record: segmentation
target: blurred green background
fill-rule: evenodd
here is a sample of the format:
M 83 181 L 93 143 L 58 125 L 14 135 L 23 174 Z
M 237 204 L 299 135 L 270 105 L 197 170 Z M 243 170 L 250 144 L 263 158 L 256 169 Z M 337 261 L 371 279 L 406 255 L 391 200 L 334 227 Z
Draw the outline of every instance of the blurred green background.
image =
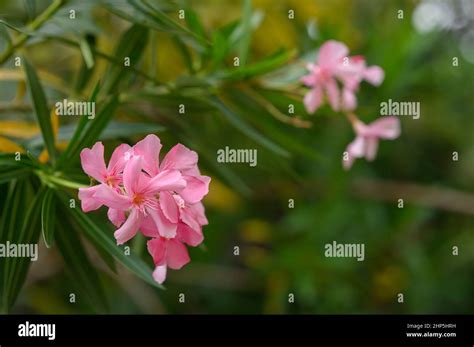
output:
M 204 199 L 209 225 L 204 228 L 205 246 L 189 250 L 192 261 L 181 270 L 169 272 L 165 291 L 153 288 L 123 268 L 113 275 L 86 241 L 86 247 L 99 271 L 112 313 L 472 313 L 474 309 L 474 100 L 474 1 L 254 0 L 250 10 L 243 1 L 202 0 L 198 1 L 150 1 L 179 23 L 179 8 L 192 9 L 201 21 L 211 46 L 204 52 L 167 30 L 148 30 L 147 42 L 137 68 L 151 78 L 135 74 L 119 87 L 120 105 L 113 118 L 114 125 L 103 138 L 109 153 L 120 142 L 134 143 L 148 133 L 157 131 L 166 151 L 179 141 L 199 153 L 202 171 L 212 177 L 209 195 Z M 421 119 L 401 116 L 402 135 L 396 141 L 382 141 L 375 162 L 357 161 L 349 172 L 342 170 L 341 155 L 355 134 L 344 116 L 324 106 L 313 115 L 307 115 L 301 102 L 305 91 L 297 80 L 304 72 L 304 62 L 313 60 L 318 47 L 329 38 L 347 43 L 352 55 L 363 54 L 370 65 L 380 65 L 385 71 L 385 80 L 379 88 L 364 83 L 358 95 L 359 106 L 355 113 L 366 123 L 378 118 L 381 102 L 391 100 L 421 102 Z M 99 50 L 113 57 L 117 43 L 131 24 L 116 11 L 130 13 L 125 1 L 68 1 L 20 50 L 33 61 L 52 106 L 56 100 L 87 97 L 98 80 L 103 80 L 111 61 L 94 56 L 94 68 L 87 73 L 80 48 L 60 41 L 57 37 L 88 40 Z M 48 249 L 41 243 L 39 261 L 33 264 L 12 312 L 51 313 L 87 313 L 96 311 L 79 292 L 75 304 L 69 303 L 69 293 L 77 293 L 55 247 Z M 41 149 L 28 142 L 37 132 L 22 77 L 12 76 L 14 55 L 0 67 L 0 135 L 41 153 Z M 47 1 L 0 1 L 0 18 L 17 27 L 23 27 L 51 4 Z M 258 164 L 254 169 L 246 164 L 221 164 L 216 161 L 217 150 L 225 147 L 258 149 Z M 365 243 L 365 261 L 359 262 L 352 258 L 325 258 L 325 243 Z M 261 74 L 244 73 L 228 77 L 234 56 L 247 55 L 246 66 L 253 66 L 277 53 L 277 62 Z M 233 46 L 230 33 L 244 18 L 248 18 L 247 30 Z M 142 237 L 132 241 L 131 249 L 151 264 Z M 309 128 L 292 125 L 289 103 L 294 104 L 299 119 L 312 123 Z M 231 115 L 207 102 L 210 92 L 224 102 Z M 78 119 L 60 119 L 59 139 Z M 88 182 L 78 164 L 70 176 Z M 106 225 L 105 211 L 91 213 Z M 70 8 L 76 10 L 76 20 L 67 19 Z M 181 102 L 187 107 L 184 116 L 177 112 Z M 5 199 L 5 185 L 0 185 L 0 199 Z M 2 35 L 0 49 L 7 48 L 7 40 Z M 178 302 L 180 292 L 186 295 L 186 303 Z M 397 302 L 397 294 L 404 293 L 404 303 Z M 397 208 L 399 198 L 404 199 L 404 208 Z M 132 122 L 140 129 L 131 135 Z M 459 255 L 453 255 L 453 246 L 459 247 Z M 266 138 L 277 147 L 265 146 Z M 290 10 L 294 10 L 294 19 L 287 18 Z M 458 58 L 458 65 L 453 67 L 453 56 Z M 453 162 L 453 152 L 458 152 L 458 160 Z M 19 33 L 6 29 L 13 38 Z M 241 254 L 233 255 L 237 245 Z M 294 304 L 287 299 L 294 294 Z

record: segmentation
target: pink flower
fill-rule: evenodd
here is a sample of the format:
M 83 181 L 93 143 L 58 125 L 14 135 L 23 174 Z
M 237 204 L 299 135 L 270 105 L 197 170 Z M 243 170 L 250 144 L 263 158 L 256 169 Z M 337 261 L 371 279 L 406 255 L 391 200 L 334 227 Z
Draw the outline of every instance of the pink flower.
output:
M 350 169 L 355 159 L 364 157 L 371 162 L 375 157 L 377 152 L 379 139 L 388 139 L 392 140 L 397 138 L 400 134 L 400 126 L 399 119 L 394 116 L 389 116 L 378 119 L 367 125 L 363 123 L 352 114 L 350 117 L 356 136 L 355 140 L 349 144 L 346 150 L 345 157 L 343 157 L 343 165 L 346 170 Z
M 339 111 L 341 107 L 345 110 L 351 110 L 355 108 L 357 103 L 355 93 L 358 89 L 361 81 L 365 80 L 374 85 L 379 85 L 383 79 L 383 70 L 377 66 L 367 67 L 364 58 L 360 56 L 348 57 L 349 50 L 344 44 L 336 41 L 331 40 L 324 43 L 320 49 L 317 64 L 308 64 L 307 67 L 310 73 L 300 80 L 307 86 L 311 88 L 304 98 L 304 103 L 306 108 L 309 113 L 313 113 L 323 104 L 324 94 L 326 94 L 330 105 L 334 111 Z M 343 85 L 342 98 L 338 84 L 338 80 Z
M 159 161 L 159 153 L 161 146 L 157 137 L 153 135 L 149 135 L 143 140 L 136 144 L 133 149 L 134 155 L 142 155 L 147 164 L 143 169 L 152 174 L 156 174 L 164 170 L 175 170 L 179 171 L 186 183 L 186 187 L 172 194 L 168 192 L 160 193 L 160 217 L 168 228 L 170 233 L 174 233 L 180 218 L 187 218 L 186 212 L 180 212 L 179 205 L 199 203 L 208 192 L 210 177 L 201 175 L 197 166 L 198 158 L 196 152 L 192 151 L 180 144 L 173 147 L 166 155 L 161 163 Z M 153 147 L 153 151 L 145 150 Z
M 114 234 L 119 245 L 127 241 L 135 235 L 145 217 L 149 215 L 160 229 L 166 236 L 173 237 L 173 234 L 167 234 L 163 226 L 161 217 L 158 211 L 158 200 L 156 197 L 159 192 L 170 190 L 179 190 L 184 188 L 186 184 L 178 170 L 165 170 L 159 173 L 155 177 L 150 177 L 142 172 L 142 158 L 139 156 L 132 156 L 126 165 L 123 174 L 123 188 L 121 193 L 105 185 L 101 185 L 94 194 L 93 197 L 103 204 L 111 208 L 121 211 L 128 212 L 128 217 L 121 227 Z
M 97 181 L 116 189 L 122 181 L 122 172 L 125 165 L 123 154 L 130 149 L 130 146 L 126 144 L 122 144 L 115 149 L 112 155 L 108 166 L 106 167 L 104 159 L 104 147 L 102 142 L 98 142 L 90 149 L 87 148 L 82 150 L 80 156 L 83 169 L 88 175 Z M 79 197 L 83 211 L 87 212 L 98 209 L 103 205 L 100 202 L 93 198 L 93 195 L 100 186 L 95 186 L 88 188 L 79 188 Z
M 155 261 L 156 268 L 153 276 L 160 284 L 166 277 L 166 268 L 178 269 L 189 261 L 186 249 L 182 242 L 192 246 L 197 246 L 203 241 L 202 226 L 208 224 L 201 201 L 208 192 L 210 177 L 201 175 L 197 165 L 198 159 L 197 154 L 180 144 L 173 147 L 166 155 L 160 164 L 159 155 L 155 155 L 161 148 L 158 138 L 149 135 L 143 140 L 135 145 L 133 149 L 134 155 L 142 155 L 147 165 L 144 169 L 150 173 L 155 174 L 165 170 L 178 170 L 181 174 L 186 183 L 186 187 L 180 190 L 159 192 L 159 205 L 157 209 L 158 218 L 153 221 L 147 217 L 142 223 L 140 229 L 145 236 L 154 238 L 148 244 L 148 248 Z M 146 150 L 153 147 L 153 151 Z
M 197 154 L 180 144 L 172 148 L 160 163 L 159 157 L 162 146 L 158 137 L 154 135 L 149 135 L 134 146 L 122 145 L 115 150 L 107 169 L 103 159 L 103 145 L 98 142 L 90 149 L 84 149 L 80 155 L 84 171 L 101 183 L 89 188 L 81 189 L 79 193 L 83 208 L 86 212 L 104 205 L 109 207 L 108 217 L 118 228 L 114 234 L 118 244 L 127 243 L 139 230 L 147 237 L 153 238 L 148 242 L 148 249 L 154 260 L 156 267 L 153 276 L 157 282 L 161 283 L 166 279 L 166 268 L 179 269 L 190 261 L 185 244 L 194 247 L 203 242 L 202 226 L 208 223 L 201 200 L 208 193 L 210 177 L 201 175 L 197 165 L 198 161 Z

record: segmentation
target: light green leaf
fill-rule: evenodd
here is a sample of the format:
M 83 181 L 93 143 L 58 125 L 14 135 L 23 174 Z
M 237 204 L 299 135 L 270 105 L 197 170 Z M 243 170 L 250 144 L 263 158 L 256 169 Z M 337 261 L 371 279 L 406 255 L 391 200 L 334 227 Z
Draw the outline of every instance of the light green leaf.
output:
M 252 0 L 244 0 L 243 3 L 241 23 L 242 36 L 238 45 L 238 56 L 240 60 L 240 65 L 245 67 L 247 60 L 250 46 L 251 38 L 251 28 L 252 6 Z
M 240 67 L 236 67 L 222 71 L 216 73 L 215 77 L 219 79 L 227 80 L 232 81 L 239 81 L 252 78 L 258 76 L 265 74 L 286 63 L 293 57 L 295 56 L 295 52 L 293 51 L 280 50 L 263 60 L 255 63 Z
M 55 197 L 53 189 L 47 189 L 42 200 L 41 217 L 42 233 L 44 241 L 47 247 L 50 248 L 54 241 L 55 214 Z
M 94 60 L 93 54 L 91 49 L 90 44 L 86 38 L 82 38 L 80 41 L 80 48 L 85 62 L 88 69 L 92 69 L 93 68 L 95 63 Z

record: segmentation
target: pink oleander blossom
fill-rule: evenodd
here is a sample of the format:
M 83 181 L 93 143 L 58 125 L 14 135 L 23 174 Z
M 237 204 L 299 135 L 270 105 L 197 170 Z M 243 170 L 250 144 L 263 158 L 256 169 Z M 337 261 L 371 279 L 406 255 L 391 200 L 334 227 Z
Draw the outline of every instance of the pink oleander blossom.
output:
M 356 136 L 355 140 L 349 144 L 343 157 L 343 165 L 346 170 L 350 169 L 355 159 L 365 157 L 369 162 L 375 159 L 378 147 L 378 143 L 380 139 L 385 139 L 392 140 L 398 138 L 401 132 L 399 119 L 394 116 L 388 116 L 378 119 L 367 125 L 352 115 L 350 117 Z
M 87 212 L 98 208 L 103 205 L 109 207 L 108 218 L 118 228 L 114 234 L 118 244 L 123 244 L 135 236 L 138 231 L 150 238 L 148 248 L 156 267 L 153 273 L 154 280 L 161 283 L 166 279 L 166 268 L 179 269 L 190 261 L 186 246 L 198 246 L 203 240 L 202 226 L 208 224 L 202 200 L 208 192 L 210 177 L 202 175 L 198 168 L 198 154 L 179 143 L 166 154 L 161 163 L 159 157 L 162 146 L 158 137 L 150 134 L 132 147 L 125 145 L 119 146 L 114 152 L 107 169 L 103 157 L 103 145 L 99 141 L 90 149 L 84 149 L 81 153 L 81 161 L 84 171 L 101 184 L 87 188 L 80 188 L 79 195 L 83 210 Z
M 323 104 L 325 94 L 331 107 L 334 111 L 345 110 L 353 110 L 357 105 L 357 100 L 355 94 L 358 91 L 360 83 L 364 80 L 376 86 L 380 85 L 384 77 L 384 70 L 377 66 L 366 67 L 365 59 L 361 56 L 348 57 L 349 50 L 345 44 L 331 40 L 326 42 L 321 46 L 316 64 L 311 63 L 306 66 L 310 73 L 300 79 L 310 89 L 304 97 L 304 104 L 309 114 L 313 113 Z M 338 83 L 342 85 L 342 94 L 341 92 Z

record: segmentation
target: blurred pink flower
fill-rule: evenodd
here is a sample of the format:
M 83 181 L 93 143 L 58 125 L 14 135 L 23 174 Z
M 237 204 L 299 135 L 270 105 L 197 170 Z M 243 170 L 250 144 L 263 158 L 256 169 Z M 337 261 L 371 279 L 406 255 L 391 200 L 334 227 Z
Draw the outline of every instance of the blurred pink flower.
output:
M 166 268 L 178 269 L 190 261 L 185 244 L 197 247 L 203 240 L 202 226 L 208 223 L 201 200 L 208 193 L 210 177 L 201 175 L 197 165 L 199 155 L 180 144 L 174 146 L 166 155 L 161 163 L 159 159 L 161 144 L 159 138 L 150 134 L 134 146 L 122 145 L 115 150 L 107 169 L 103 157 L 104 147 L 99 141 L 90 149 L 84 149 L 81 153 L 81 160 L 84 171 L 101 183 L 89 188 L 81 188 L 79 194 L 85 213 L 104 205 L 109 207 L 108 217 L 118 228 L 114 234 L 118 244 L 127 243 L 139 230 L 147 237 L 153 238 L 148 242 L 148 249 L 154 260 L 156 267 L 153 276 L 157 282 L 162 283 L 166 277 Z
M 362 122 L 354 116 L 352 114 L 350 117 L 356 136 L 355 140 L 349 144 L 346 150 L 345 159 L 343 156 L 343 165 L 346 170 L 350 169 L 355 159 L 364 157 L 371 162 L 375 157 L 377 152 L 379 139 L 387 139 L 392 140 L 397 138 L 400 134 L 400 123 L 398 118 L 394 116 L 388 116 L 378 119 L 367 125 Z
M 361 81 L 365 80 L 374 85 L 378 85 L 383 81 L 384 73 L 380 67 L 376 66 L 367 67 L 365 60 L 362 56 L 347 57 L 349 51 L 346 45 L 340 42 L 331 40 L 324 43 L 320 49 L 317 64 L 308 64 L 309 75 L 303 76 L 301 80 L 306 86 L 311 88 L 304 98 L 304 105 L 309 113 L 313 113 L 323 104 L 324 94 L 326 94 L 330 105 L 334 111 L 339 111 L 341 108 L 345 110 L 353 110 L 357 104 L 355 93 L 358 89 Z M 343 85 L 342 96 L 338 85 L 338 81 Z

